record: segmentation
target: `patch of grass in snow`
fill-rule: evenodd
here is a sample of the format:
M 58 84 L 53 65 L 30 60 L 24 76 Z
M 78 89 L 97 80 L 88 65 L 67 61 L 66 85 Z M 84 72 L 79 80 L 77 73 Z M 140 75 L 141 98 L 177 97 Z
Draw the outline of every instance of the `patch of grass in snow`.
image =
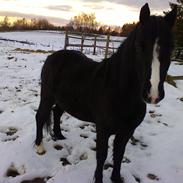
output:
M 157 175 L 155 175 L 151 173 L 150 172 L 147 176 L 149 179 L 159 181 L 160 180 Z
M 51 177 L 42 178 L 38 177 L 39 178 L 35 178 L 31 180 L 25 180 L 20 183 L 46 183 Z
M 166 79 L 167 83 L 168 83 L 173 86 L 177 88 L 176 83 L 175 81 L 178 80 L 183 80 L 183 76 L 175 76 L 167 75 Z
M 38 50 L 25 49 L 19 48 L 17 48 L 13 51 L 15 51 L 28 54 L 32 53 L 36 53 L 41 54 L 39 53 L 47 54 L 51 53 L 49 54 L 56 52 L 52 50 L 47 51 L 38 49 Z
M 166 81 L 167 83 L 177 88 L 176 83 L 173 79 L 172 76 L 168 75 L 167 74 Z
M 175 65 L 183 65 L 183 61 L 175 63 Z

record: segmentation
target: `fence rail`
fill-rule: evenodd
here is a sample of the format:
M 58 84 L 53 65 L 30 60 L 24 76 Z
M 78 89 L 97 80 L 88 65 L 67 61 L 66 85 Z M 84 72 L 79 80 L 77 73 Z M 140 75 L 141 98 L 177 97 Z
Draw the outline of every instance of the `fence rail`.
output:
M 79 47 L 81 52 L 83 52 L 83 49 L 86 48 L 93 48 L 93 55 L 97 54 L 96 53 L 96 49 L 98 48 L 101 49 L 105 51 L 105 58 L 107 58 L 111 50 L 112 50 L 113 53 L 118 47 L 110 46 L 110 43 L 119 43 L 119 44 L 123 41 L 119 40 L 112 40 L 110 35 L 106 35 L 108 36 L 105 38 L 101 38 L 101 36 L 96 34 L 89 37 L 88 35 L 84 34 L 77 34 L 70 32 L 66 31 L 65 36 L 65 44 L 64 49 L 67 49 L 69 47 Z M 80 43 L 72 43 L 71 44 L 70 39 L 80 40 Z M 83 42 L 88 41 L 92 42 L 92 44 L 85 43 Z M 104 46 L 97 44 L 100 42 L 101 44 L 101 42 L 105 44 Z

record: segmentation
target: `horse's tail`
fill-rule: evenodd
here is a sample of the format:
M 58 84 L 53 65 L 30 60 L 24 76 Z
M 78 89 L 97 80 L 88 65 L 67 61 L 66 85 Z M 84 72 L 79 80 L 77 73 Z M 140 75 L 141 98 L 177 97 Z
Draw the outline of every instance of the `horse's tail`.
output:
M 44 126 L 47 132 L 50 133 L 51 133 L 51 126 L 53 122 L 53 108 L 51 108 L 48 119 L 45 121 L 45 125 Z
M 49 102 L 48 108 L 49 114 L 47 115 L 49 115 L 47 119 L 44 124 L 45 131 L 46 130 L 49 134 L 51 131 L 51 127 L 53 120 L 53 106 L 49 106 L 53 104 L 54 104 L 53 98 L 54 98 L 52 93 L 53 89 L 52 90 L 53 86 L 53 74 L 54 72 L 52 70 L 52 56 L 48 56 L 42 68 L 41 75 L 41 87 L 42 93 L 44 96 L 44 100 L 48 100 Z

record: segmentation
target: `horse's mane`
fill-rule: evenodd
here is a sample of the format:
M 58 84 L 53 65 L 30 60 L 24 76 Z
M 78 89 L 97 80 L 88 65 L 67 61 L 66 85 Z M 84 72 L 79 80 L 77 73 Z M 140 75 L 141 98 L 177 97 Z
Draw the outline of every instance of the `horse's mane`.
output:
M 130 55 L 130 53 L 135 51 L 136 41 L 137 36 L 137 32 L 140 26 L 140 23 L 137 23 L 136 27 L 134 28 L 128 36 L 121 44 L 118 48 L 116 52 L 109 58 L 112 59 L 117 56 L 119 57 L 121 55 L 125 53 L 129 53 Z M 151 35 L 155 41 L 155 38 L 158 36 L 160 29 L 161 26 L 160 25 L 162 22 L 163 17 L 161 16 L 153 16 L 155 15 L 151 16 L 149 22 L 150 20 L 151 24 L 149 24 L 149 28 L 151 29 L 152 33 L 152 35 Z
M 106 59 L 103 60 L 116 60 L 117 58 L 121 58 L 122 55 L 126 56 L 125 55 L 125 53 L 129 53 L 130 54 L 129 52 L 134 51 L 134 48 L 133 48 L 135 44 L 136 35 L 138 24 L 137 25 L 128 36 L 120 45 L 115 53 L 112 54 L 111 57 L 110 57 Z

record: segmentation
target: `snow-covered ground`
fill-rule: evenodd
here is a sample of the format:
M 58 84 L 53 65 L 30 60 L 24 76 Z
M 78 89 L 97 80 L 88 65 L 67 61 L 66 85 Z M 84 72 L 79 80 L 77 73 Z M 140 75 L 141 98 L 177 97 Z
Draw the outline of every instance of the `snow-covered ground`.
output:
M 41 156 L 36 154 L 34 147 L 35 133 L 36 129 L 35 122 L 35 114 L 39 103 L 40 79 L 40 74 L 41 68 L 48 53 L 32 53 L 15 51 L 16 48 L 27 49 L 57 50 L 63 48 L 64 44 L 64 34 L 39 32 L 20 32 L 0 33 L 0 38 L 22 41 L 27 41 L 33 43 L 32 45 L 9 41 L 0 41 L 0 183 L 19 183 L 29 179 L 33 182 L 41 182 L 41 178 L 49 178 L 44 182 L 51 183 L 92 183 L 94 171 L 96 163 L 95 158 L 95 142 L 96 136 L 93 124 L 83 122 L 76 119 L 67 114 L 62 117 L 63 123 L 61 126 L 64 134 L 67 139 L 62 141 L 53 141 L 47 133 L 44 134 L 44 143 L 47 153 Z M 134 135 L 134 139 L 130 140 L 126 148 L 125 156 L 123 161 L 121 173 L 126 183 L 151 183 L 155 182 L 164 183 L 183 183 L 183 103 L 180 99 L 183 95 L 183 81 L 177 81 L 178 89 L 166 83 L 165 85 L 166 97 L 161 103 L 155 106 L 148 106 L 147 114 L 143 122 L 137 129 Z M 112 169 L 112 149 L 113 135 L 109 142 L 109 151 L 104 172 L 104 183 L 110 183 L 110 176 Z M 183 75 L 183 65 L 178 65 L 172 62 L 169 72 L 170 75 L 178 76 Z M 95 56 L 89 54 L 87 55 L 97 60 L 101 59 L 103 55 Z

